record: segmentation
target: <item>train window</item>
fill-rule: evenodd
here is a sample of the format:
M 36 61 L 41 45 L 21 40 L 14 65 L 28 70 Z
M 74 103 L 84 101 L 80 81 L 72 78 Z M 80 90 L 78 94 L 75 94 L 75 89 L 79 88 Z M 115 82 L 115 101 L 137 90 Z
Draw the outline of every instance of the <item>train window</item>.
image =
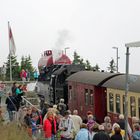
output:
M 123 115 L 125 112 L 125 95 L 123 95 L 123 100 L 122 98 L 123 102 Z
M 120 95 L 118 94 L 116 94 L 116 113 L 120 113 Z
M 113 94 L 111 93 L 109 93 L 109 110 L 112 112 L 114 112 L 114 101 Z
M 93 105 L 94 103 L 94 101 L 93 90 L 90 90 L 90 105 Z
M 135 97 L 131 96 L 130 99 L 130 112 L 132 117 L 135 116 L 136 116 L 136 104 Z
M 138 109 L 139 119 L 140 117 L 140 98 L 138 98 Z
M 73 99 L 72 98 L 72 86 L 69 86 L 69 100 Z
M 85 105 L 88 105 L 88 101 L 89 97 L 88 89 L 85 89 Z

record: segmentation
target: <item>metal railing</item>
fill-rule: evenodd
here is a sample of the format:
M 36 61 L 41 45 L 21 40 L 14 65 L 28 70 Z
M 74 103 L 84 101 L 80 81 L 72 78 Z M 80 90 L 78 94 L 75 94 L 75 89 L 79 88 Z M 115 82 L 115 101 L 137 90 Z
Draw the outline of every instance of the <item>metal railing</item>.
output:
M 21 96 L 23 101 L 23 103 L 24 101 L 26 106 L 30 105 L 35 108 L 40 112 L 42 110 L 39 109 L 28 100 L 23 96 Z

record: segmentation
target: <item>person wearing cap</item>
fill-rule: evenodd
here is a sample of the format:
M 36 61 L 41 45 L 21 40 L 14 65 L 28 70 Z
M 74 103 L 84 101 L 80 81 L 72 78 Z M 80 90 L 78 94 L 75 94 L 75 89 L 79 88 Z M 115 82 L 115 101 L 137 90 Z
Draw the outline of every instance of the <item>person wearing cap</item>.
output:
M 120 125 L 118 123 L 114 123 L 112 127 L 112 133 L 111 134 L 112 137 L 115 134 L 115 130 L 116 128 L 120 128 L 120 133 L 123 139 L 125 137 L 125 130 L 121 129 Z M 117 131 L 117 130 L 116 130 Z M 118 132 L 117 133 L 118 133 Z
M 111 140 L 109 135 L 106 133 L 105 134 L 104 127 L 103 125 L 100 125 L 98 126 L 99 132 L 94 135 L 93 140 Z
M 120 124 L 115 123 L 113 126 L 114 131 L 113 129 L 114 133 L 111 137 L 111 140 L 123 140 L 124 137 L 123 137 L 121 133 L 121 129 L 119 125 Z
M 67 107 L 65 103 L 64 104 L 64 99 L 61 98 L 59 104 L 58 102 L 57 108 L 62 116 L 64 116 L 64 112 L 66 111 Z
M 87 111 L 87 117 L 89 115 L 93 115 L 92 111 Z
M 91 135 L 92 131 L 92 128 L 96 122 L 94 121 L 93 116 L 91 113 L 89 116 L 88 114 L 88 118 L 87 127 Z
M 94 120 L 95 120 L 95 116 L 94 118 L 92 111 L 87 111 L 86 116 L 83 120 L 83 123 L 86 123 L 87 125 L 88 121 L 88 116 L 90 115 L 91 116 L 92 115 Z
M 67 111 L 64 112 L 64 117 L 60 120 L 59 129 L 61 132 L 60 131 L 61 140 L 72 140 L 73 138 L 73 132 L 72 134 L 74 127 L 75 129 L 74 124 L 72 120 L 70 116 L 69 118 L 69 112 Z

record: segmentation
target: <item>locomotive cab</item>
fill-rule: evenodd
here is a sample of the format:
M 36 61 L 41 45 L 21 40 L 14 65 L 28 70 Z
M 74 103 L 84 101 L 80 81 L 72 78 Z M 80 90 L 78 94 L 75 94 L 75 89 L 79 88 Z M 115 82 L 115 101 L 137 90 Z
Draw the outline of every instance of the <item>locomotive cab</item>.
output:
M 51 75 L 50 86 L 50 92 L 51 102 L 54 102 L 52 103 L 57 104 L 59 102 L 60 98 L 64 98 L 66 103 L 67 103 L 67 99 L 65 98 L 68 97 L 64 95 L 64 93 L 67 94 L 66 92 L 67 92 L 66 88 L 67 86 L 65 82 L 67 75 L 67 70 L 64 68 L 60 68 L 60 69 L 56 71 Z
M 66 80 L 68 76 L 72 75 L 72 74 L 77 72 L 81 70 L 84 70 L 84 67 L 80 65 L 62 65 L 61 67 L 52 73 L 50 83 L 50 90 L 51 102 L 54 102 L 52 103 L 57 104 L 61 98 L 64 98 L 65 100 L 65 104 L 69 103 L 68 102 L 68 85 Z

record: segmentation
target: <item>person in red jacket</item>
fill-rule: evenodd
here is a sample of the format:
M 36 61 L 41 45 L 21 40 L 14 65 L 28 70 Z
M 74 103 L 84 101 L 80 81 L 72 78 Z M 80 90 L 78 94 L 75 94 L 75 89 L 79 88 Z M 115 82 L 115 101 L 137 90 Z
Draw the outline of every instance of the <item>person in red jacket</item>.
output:
M 47 113 L 47 117 L 45 121 L 44 120 L 44 124 L 43 127 L 46 140 L 54 140 L 55 139 L 56 129 L 56 122 L 55 118 L 53 114 L 54 113 L 50 111 L 48 112 Z
M 26 81 L 27 74 L 25 70 L 23 68 L 20 73 L 20 77 L 22 81 Z

